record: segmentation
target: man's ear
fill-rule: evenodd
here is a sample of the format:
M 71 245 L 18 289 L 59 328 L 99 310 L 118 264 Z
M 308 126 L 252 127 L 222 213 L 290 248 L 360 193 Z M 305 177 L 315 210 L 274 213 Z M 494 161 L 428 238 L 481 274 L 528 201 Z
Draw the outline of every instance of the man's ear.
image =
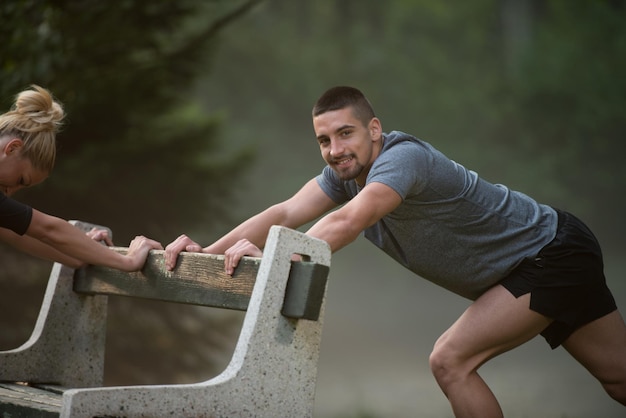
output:
M 370 121 L 368 125 L 368 128 L 371 138 L 376 141 L 380 139 L 382 134 L 382 128 L 380 120 L 375 117 L 370 120 Z

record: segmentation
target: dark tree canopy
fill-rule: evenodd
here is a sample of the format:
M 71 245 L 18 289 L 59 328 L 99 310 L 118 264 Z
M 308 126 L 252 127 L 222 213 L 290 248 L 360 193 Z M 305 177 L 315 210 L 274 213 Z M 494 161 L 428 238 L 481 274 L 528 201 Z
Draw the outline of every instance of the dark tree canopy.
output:
M 0 7 L 2 26 L 2 58 L 0 95 L 5 112 L 16 93 L 34 83 L 50 89 L 65 106 L 67 114 L 66 124 L 59 136 L 59 155 L 56 169 L 42 186 L 20 193 L 17 198 L 43 211 L 68 219 L 86 219 L 111 226 L 122 240 L 139 233 L 166 240 L 182 230 L 200 222 L 224 217 L 232 184 L 243 171 L 251 155 L 246 149 L 226 153 L 218 140 L 219 118 L 202 110 L 194 93 L 194 84 L 197 77 L 210 71 L 210 56 L 220 30 L 252 7 L 259 0 L 243 2 L 206 2 L 190 0 L 167 2 L 144 1 L 104 2 L 93 0 L 5 1 Z

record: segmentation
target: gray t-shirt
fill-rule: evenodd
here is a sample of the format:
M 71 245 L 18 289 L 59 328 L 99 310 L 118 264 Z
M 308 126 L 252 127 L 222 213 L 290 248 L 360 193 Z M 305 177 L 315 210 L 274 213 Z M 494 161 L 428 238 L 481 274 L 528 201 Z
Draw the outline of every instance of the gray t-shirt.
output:
M 556 235 L 557 215 L 553 208 L 538 203 L 530 197 L 498 184 L 492 184 L 482 179 L 474 172 L 451 160 L 426 142 L 401 132 L 394 131 L 384 135 L 384 144 L 368 175 L 366 183 L 378 182 L 393 188 L 404 200 L 398 207 L 364 232 L 365 237 L 401 264 L 422 277 L 453 292 L 473 300 L 507 275 L 525 258 L 534 256 Z M 342 181 L 328 165 L 317 178 L 317 182 L 325 193 L 338 204 L 342 204 L 356 196 L 360 189 L 354 180 Z

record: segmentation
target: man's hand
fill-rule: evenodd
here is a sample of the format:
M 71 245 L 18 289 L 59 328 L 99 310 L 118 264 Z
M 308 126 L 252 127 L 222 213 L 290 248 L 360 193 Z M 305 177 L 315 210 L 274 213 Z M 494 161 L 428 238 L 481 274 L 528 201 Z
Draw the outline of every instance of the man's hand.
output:
M 187 236 L 183 234 L 175 240 L 166 246 L 165 251 L 165 261 L 166 269 L 170 271 L 174 269 L 176 265 L 178 255 L 183 251 L 190 252 L 202 252 L 202 246 L 192 240 Z
M 255 245 L 246 239 L 241 239 L 231 247 L 225 251 L 224 256 L 225 256 L 224 260 L 225 272 L 230 275 L 232 275 L 240 260 L 243 256 L 262 257 L 262 251 Z
M 126 257 L 130 260 L 129 263 L 128 271 L 139 271 L 143 266 L 151 249 L 159 250 L 163 249 L 162 245 L 158 242 L 143 236 L 138 236 L 133 239 L 129 245 Z

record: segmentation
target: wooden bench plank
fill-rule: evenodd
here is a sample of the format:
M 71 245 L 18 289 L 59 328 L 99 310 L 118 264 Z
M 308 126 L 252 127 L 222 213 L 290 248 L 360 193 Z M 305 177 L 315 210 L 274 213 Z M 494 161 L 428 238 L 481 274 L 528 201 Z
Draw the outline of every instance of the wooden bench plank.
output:
M 231 277 L 224 272 L 223 256 L 199 253 L 181 253 L 175 271 L 165 270 L 164 251 L 151 251 L 142 271 L 129 273 L 109 268 L 91 265 L 77 271 L 74 280 L 74 291 L 82 294 L 128 296 L 172 302 L 231 309 L 245 311 L 248 306 L 260 264 L 261 258 L 244 257 Z M 288 317 L 314 320 L 318 319 L 326 285 L 329 270 L 328 266 L 310 262 L 292 262 L 282 314 Z M 123 253 L 127 253 L 127 248 L 114 246 L 113 250 Z
M 129 296 L 173 302 L 240 310 L 247 309 L 261 259 L 244 257 L 232 277 L 224 273 L 223 256 L 198 253 L 181 253 L 175 271 L 166 271 L 164 264 L 164 251 L 151 251 L 143 270 L 139 272 L 129 273 L 109 268 L 90 265 L 77 271 L 74 284 L 74 292 L 93 295 L 98 294 L 108 295 Z M 125 253 L 128 248 L 113 248 L 114 250 Z

